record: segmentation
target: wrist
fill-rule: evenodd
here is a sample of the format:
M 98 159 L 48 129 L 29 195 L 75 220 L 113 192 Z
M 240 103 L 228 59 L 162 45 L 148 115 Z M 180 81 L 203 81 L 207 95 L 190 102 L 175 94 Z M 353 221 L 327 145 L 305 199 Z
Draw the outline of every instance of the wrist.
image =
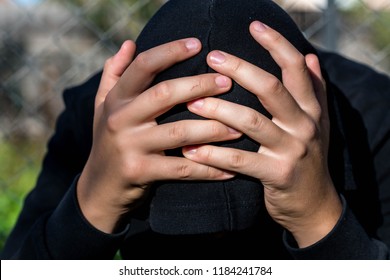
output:
M 326 197 L 319 201 L 313 211 L 302 219 L 289 229 L 297 243 L 300 248 L 304 248 L 312 245 L 316 243 L 322 239 L 330 233 L 336 225 L 339 220 L 342 213 L 342 203 L 340 198 L 333 187 L 330 192 L 326 196 Z
M 128 208 L 112 203 L 116 199 L 111 197 L 114 192 L 110 192 L 106 191 L 88 178 L 85 173 L 82 173 L 76 185 L 76 193 L 77 199 L 81 212 L 87 221 L 94 227 L 102 232 L 110 234 L 115 232 L 120 226 L 124 216 L 128 213 Z

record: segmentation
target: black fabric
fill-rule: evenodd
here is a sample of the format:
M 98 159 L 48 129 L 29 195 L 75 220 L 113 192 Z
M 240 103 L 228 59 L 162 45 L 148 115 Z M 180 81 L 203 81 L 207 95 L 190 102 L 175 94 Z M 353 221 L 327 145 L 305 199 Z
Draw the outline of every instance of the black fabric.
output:
M 344 194 L 361 223 L 366 225 L 366 230 L 370 229 L 370 235 L 377 235 L 388 244 L 390 244 L 390 146 L 390 77 L 384 73 L 379 73 L 362 64 L 357 63 L 333 53 L 325 52 L 320 52 L 323 66 L 327 69 L 331 83 L 338 100 L 345 138 L 350 160 L 348 168 L 353 172 L 349 176 L 353 176 L 357 186 L 355 190 L 345 189 Z M 379 228 L 378 232 L 372 230 Z
M 272 221 L 265 211 L 251 228 L 220 236 L 202 235 L 164 235 L 151 231 L 146 220 L 131 219 L 127 235 L 108 236 L 90 226 L 85 220 L 73 200 L 75 193 L 75 187 L 72 183 L 82 167 L 74 168 L 71 164 L 85 161 L 91 146 L 93 103 L 100 79 L 100 73 L 82 85 L 68 90 L 64 94 L 66 108 L 58 120 L 55 134 L 49 144 L 47 153 L 38 182 L 25 201 L 23 209 L 0 257 L 2 259 L 67 259 L 71 254 L 74 259 L 94 258 L 87 256 L 89 251 L 93 252 L 99 246 L 102 250 L 98 257 L 102 259 L 111 259 L 114 250 L 121 250 L 123 257 L 129 259 L 286 259 L 294 258 L 329 259 L 356 259 L 355 249 L 360 247 L 359 258 L 368 259 L 388 259 L 390 244 L 390 213 L 389 209 L 390 185 L 389 181 L 390 163 L 387 159 L 390 153 L 390 129 L 388 117 L 390 109 L 389 77 L 377 73 L 363 65 L 355 63 L 336 54 L 320 52 L 323 64 L 328 71 L 332 84 L 342 90 L 337 93 L 339 98 L 346 101 L 338 104 L 340 111 L 348 113 L 353 110 L 360 117 L 350 121 L 342 119 L 344 126 L 349 132 L 347 142 L 354 142 L 358 139 L 367 141 L 369 145 L 365 147 L 369 152 L 351 151 L 351 157 L 360 159 L 351 163 L 350 170 L 360 161 L 368 166 L 375 164 L 374 184 L 365 186 L 361 175 L 357 179 L 359 188 L 345 192 L 344 216 L 341 217 L 338 226 L 325 238 L 307 249 L 297 249 L 290 239 L 286 240 L 282 238 L 283 229 Z M 76 228 L 66 227 L 68 221 L 86 224 Z M 57 236 L 57 242 L 47 242 L 48 235 Z M 335 245 L 344 243 L 350 245 L 338 251 Z M 361 109 L 370 103 L 378 104 L 382 106 L 367 106 L 368 110 Z M 386 86 L 372 90 L 378 84 Z M 78 246 L 83 246 L 83 252 L 77 250 Z M 351 231 L 355 237 L 350 240 Z M 358 91 L 353 85 L 360 86 Z M 376 212 L 374 216 L 366 216 Z M 374 134 L 367 135 L 367 131 Z M 54 243 L 61 242 L 60 246 Z M 360 256 L 361 251 L 366 253 Z
M 66 108 L 58 119 L 55 132 L 49 143 L 47 152 L 37 184 L 26 198 L 23 209 L 0 257 L 4 259 L 64 259 L 71 258 L 78 259 L 93 258 L 110 259 L 116 250 L 120 250 L 125 258 L 134 259 L 279 259 L 301 258 L 322 259 L 389 259 L 390 235 L 390 126 L 390 79 L 361 64 L 355 63 L 336 54 L 319 51 L 321 62 L 329 77 L 328 85 L 334 96 L 331 103 L 332 131 L 331 167 L 336 187 L 345 199 L 343 215 L 338 224 L 323 240 L 306 249 L 297 249 L 287 233 L 283 239 L 283 229 L 271 219 L 260 202 L 257 217 L 249 228 L 220 234 L 183 235 L 179 233 L 167 235 L 155 232 L 150 228 L 148 220 L 148 204 L 131 218 L 127 231 L 114 235 L 107 235 L 90 226 L 81 213 L 76 200 L 75 179 L 82 170 L 91 148 L 92 134 L 93 105 L 100 79 L 101 72 L 80 86 L 65 90 L 64 97 Z M 250 199 L 247 193 L 243 199 Z
M 50 258 L 57 259 L 100 259 L 110 255 L 112 259 L 125 236 L 129 226 L 126 227 L 122 232 L 114 234 L 105 234 L 94 229 L 83 216 L 77 202 L 75 183 L 65 195 L 63 199 L 56 209 L 48 219 L 46 225 L 45 233 L 44 233 L 47 246 L 49 249 Z M 76 232 L 77 230 L 81 233 L 77 235 L 69 235 L 68 232 Z M 84 243 L 83 240 L 94 240 L 97 242 L 91 243 Z M 58 223 L 58 219 L 63 222 Z
M 375 241 L 370 240 L 368 235 L 364 231 L 363 227 L 359 224 L 352 211 L 348 208 L 344 197 L 342 195 L 343 207 L 343 212 L 338 222 L 332 232 L 331 232 L 323 239 L 311 246 L 299 250 L 292 235 L 285 231 L 284 236 L 285 245 L 293 256 L 297 259 L 303 259 L 307 260 L 314 259 L 319 259 L 319 255 L 323 259 L 346 259 L 362 260 L 371 258 L 367 256 L 380 256 L 380 258 L 388 258 L 388 251 L 385 245 L 379 242 L 373 246 L 366 247 L 368 244 Z M 342 232 L 344 237 L 345 238 L 340 239 L 337 231 Z M 340 250 L 343 254 L 337 254 Z M 315 250 L 311 248 L 315 246 Z M 349 249 L 353 247 L 353 251 Z
M 230 1 L 222 0 L 182 0 L 180 1 L 170 1 L 158 11 L 156 15 L 150 20 L 137 39 L 137 51 L 141 52 L 158 45 L 171 41 L 188 37 L 197 37 L 202 43 L 203 48 L 200 54 L 191 59 L 176 65 L 157 76 L 155 83 L 169 79 L 211 72 L 206 63 L 206 56 L 212 50 L 218 49 L 238 56 L 260 67 L 281 79 L 280 69 L 268 52 L 253 39 L 249 32 L 249 24 L 256 19 L 280 31 L 302 54 L 315 53 L 315 49 L 307 42 L 291 18 L 279 7 L 271 1 L 255 0 Z M 263 202 L 263 191 L 261 183 L 248 177 L 241 175 L 232 180 L 220 182 L 163 182 L 156 185 L 155 194 L 151 202 L 149 222 L 153 230 L 165 234 L 193 234 L 240 230 L 250 227 L 258 218 L 260 209 Z M 271 116 L 263 107 L 256 96 L 234 83 L 232 89 L 227 93 L 220 96 L 220 98 L 253 108 L 269 117 Z M 163 123 L 186 119 L 195 119 L 199 117 L 189 112 L 183 103 L 157 119 L 158 123 Z M 226 146 L 257 152 L 260 145 L 244 135 L 238 140 L 219 144 Z M 181 148 L 165 152 L 170 156 L 181 156 Z

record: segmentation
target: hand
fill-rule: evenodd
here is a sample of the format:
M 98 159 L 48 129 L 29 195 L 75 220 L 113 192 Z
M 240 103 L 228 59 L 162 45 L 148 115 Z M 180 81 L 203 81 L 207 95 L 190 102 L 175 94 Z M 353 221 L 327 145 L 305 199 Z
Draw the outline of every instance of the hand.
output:
M 190 38 L 165 44 L 142 53 L 133 60 L 135 45 L 130 41 L 125 42 L 119 52 L 106 62 L 100 86 L 96 97 L 93 130 L 93 143 L 90 155 L 77 185 L 77 194 L 81 210 L 89 222 L 102 231 L 112 234 L 121 224 L 122 218 L 144 198 L 150 184 L 158 180 L 220 180 L 232 178 L 234 175 L 213 167 L 206 166 L 184 158 L 168 157 L 164 155 L 164 150 L 190 145 L 239 138 L 242 134 L 214 120 L 186 120 L 160 125 L 156 125 L 155 118 L 167 111 L 175 105 L 202 97 L 220 94 L 230 89 L 231 79 L 219 74 L 208 74 L 165 81 L 152 87 L 150 85 L 157 73 L 180 61 L 187 59 L 200 51 L 201 45 L 197 39 Z
M 234 56 L 218 51 L 211 52 L 208 57 L 208 65 L 219 73 L 229 76 L 243 87 L 255 94 L 266 109 L 273 116 L 271 120 L 253 109 L 212 97 L 199 99 L 188 104 L 189 110 L 206 118 L 219 121 L 242 132 L 262 145 L 257 153 L 208 145 L 191 146 L 184 148 L 184 156 L 196 162 L 258 178 L 264 186 L 265 202 L 268 211 L 274 220 L 291 232 L 300 247 L 306 247 L 318 241 L 331 231 L 341 215 L 342 206 L 329 174 L 327 163 L 329 136 L 329 121 L 327 108 L 325 83 L 322 77 L 317 57 L 311 54 L 304 57 L 283 37 L 277 32 L 259 22 L 253 22 L 250 27 L 250 31 L 255 40 L 268 50 L 282 70 L 283 82 L 265 71 Z

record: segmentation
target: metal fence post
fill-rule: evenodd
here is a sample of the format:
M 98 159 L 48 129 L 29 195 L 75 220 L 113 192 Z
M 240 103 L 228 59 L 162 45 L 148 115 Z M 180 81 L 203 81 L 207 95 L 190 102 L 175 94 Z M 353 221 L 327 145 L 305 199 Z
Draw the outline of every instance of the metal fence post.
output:
M 328 0 L 328 3 L 327 8 L 325 12 L 325 20 L 326 24 L 325 29 L 325 34 L 324 38 L 325 40 L 324 44 L 326 48 L 330 51 L 337 51 L 338 45 L 338 31 L 337 33 L 338 16 L 337 9 L 336 0 Z

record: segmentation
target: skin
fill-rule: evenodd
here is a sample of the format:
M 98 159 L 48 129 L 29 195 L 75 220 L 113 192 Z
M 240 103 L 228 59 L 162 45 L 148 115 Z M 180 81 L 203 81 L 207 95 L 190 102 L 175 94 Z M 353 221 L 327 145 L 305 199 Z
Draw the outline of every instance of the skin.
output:
M 148 187 L 153 181 L 170 179 L 191 180 L 222 180 L 231 178 L 237 173 L 245 174 L 260 180 L 264 186 L 266 207 L 272 218 L 292 233 L 300 248 L 309 246 L 319 241 L 333 229 L 341 214 L 342 206 L 329 174 L 327 166 L 327 157 L 329 141 L 329 122 L 327 110 L 325 83 L 322 77 L 317 57 L 311 54 L 304 57 L 279 33 L 259 22 L 253 22 L 249 28 L 253 38 L 267 50 L 282 69 L 283 81 L 255 66 L 237 57 L 215 50 L 208 55 L 207 64 L 219 74 L 210 74 L 165 81 L 149 89 L 150 83 L 158 72 L 199 52 L 201 43 L 193 38 L 172 42 L 147 51 L 133 60 L 135 45 L 129 41 L 125 42 L 117 54 L 107 61 L 96 100 L 92 151 L 78 183 L 77 193 L 81 210 L 91 225 L 110 234 L 119 228 L 123 219 L 147 194 Z M 228 90 L 232 79 L 256 95 L 264 106 L 273 116 L 271 120 L 249 108 L 212 97 Z M 175 105 L 187 101 L 189 110 L 209 120 L 185 120 L 158 126 L 154 119 Z M 257 153 L 215 146 L 209 143 L 237 138 L 245 134 L 262 145 Z M 184 158 L 166 157 L 163 151 L 168 148 L 183 147 Z
M 110 233 L 120 230 L 122 220 L 147 194 L 149 185 L 158 180 L 176 179 L 183 180 L 220 180 L 232 178 L 233 174 L 183 158 L 166 157 L 163 150 L 190 145 L 234 139 L 240 137 L 241 133 L 213 120 L 203 121 L 182 121 L 158 126 L 155 121 L 156 117 L 178 104 L 202 97 L 220 94 L 230 88 L 232 80 L 219 74 L 208 74 L 162 82 L 150 88 L 150 84 L 157 73 L 178 62 L 187 59 L 200 51 L 201 45 L 197 39 L 191 38 L 165 44 L 140 54 L 133 60 L 135 45 L 130 41 L 125 42 L 117 54 L 106 62 L 100 86 L 96 97 L 93 130 L 93 143 L 90 155 L 79 179 L 77 187 L 77 194 L 80 207 L 84 215 L 91 224 L 103 232 Z

